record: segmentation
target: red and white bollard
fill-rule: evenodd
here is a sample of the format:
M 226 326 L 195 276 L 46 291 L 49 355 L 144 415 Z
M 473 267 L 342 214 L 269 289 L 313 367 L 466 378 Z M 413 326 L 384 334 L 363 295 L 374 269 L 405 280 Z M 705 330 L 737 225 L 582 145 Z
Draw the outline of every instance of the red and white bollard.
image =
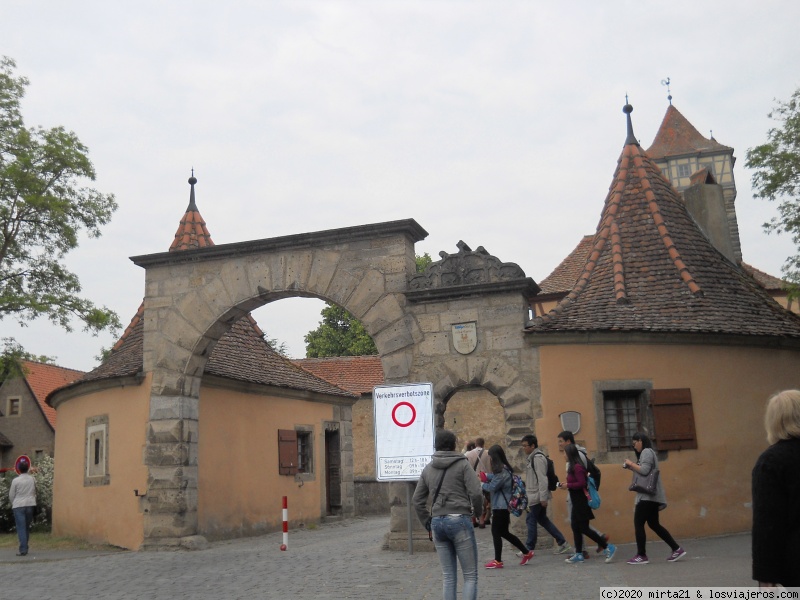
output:
M 283 542 L 280 547 L 280 551 L 286 551 L 288 547 L 288 497 L 283 495 L 282 502 L 283 533 Z

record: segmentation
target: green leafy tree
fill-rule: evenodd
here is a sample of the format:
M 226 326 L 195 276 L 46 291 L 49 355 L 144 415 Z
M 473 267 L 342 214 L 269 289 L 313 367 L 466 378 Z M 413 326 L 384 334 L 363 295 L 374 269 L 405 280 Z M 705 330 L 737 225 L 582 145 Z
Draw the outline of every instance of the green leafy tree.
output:
M 25 126 L 19 106 L 29 80 L 15 75 L 15 62 L 5 56 L 0 61 L 0 320 L 10 316 L 22 323 L 44 316 L 67 331 L 71 331 L 71 321 L 75 316 L 82 321 L 86 330 L 95 333 L 105 329 L 115 330 L 121 326 L 117 315 L 105 307 L 100 308 L 80 296 L 81 286 L 78 277 L 64 267 L 64 255 L 78 246 L 79 234 L 84 231 L 91 237 L 100 237 L 100 227 L 108 223 L 117 206 L 113 195 L 101 193 L 85 184 L 95 179 L 95 171 L 88 157 L 88 151 L 75 134 L 60 127 L 48 129 Z
M 778 216 L 763 225 L 768 232 L 788 233 L 798 249 L 798 253 L 788 258 L 781 269 L 792 286 L 791 293 L 796 297 L 800 292 L 800 89 L 796 89 L 788 102 L 780 102 L 767 116 L 781 124 L 769 130 L 767 134 L 767 142 L 748 150 L 746 156 L 746 167 L 754 170 L 752 181 L 755 197 L 778 202 Z
M 265 342 L 269 345 L 271 349 L 277 353 L 285 358 L 289 358 L 288 352 L 288 348 L 285 342 L 281 341 L 276 338 L 272 338 L 265 336 L 264 338 Z
M 306 357 L 313 358 L 340 356 L 357 356 L 377 354 L 377 348 L 361 322 L 344 309 L 328 302 L 321 312 L 323 319 L 318 328 L 308 333 L 304 338 L 306 345 Z
M 374 355 L 378 353 L 376 346 L 361 322 L 341 307 L 327 303 L 321 314 L 323 319 L 318 328 L 308 333 L 304 338 L 306 345 L 306 357 L 315 358 L 339 356 L 355 356 Z M 433 262 L 429 254 L 415 255 L 416 272 L 422 272 L 427 266 Z
M 431 264 L 433 261 L 431 257 L 428 253 L 423 254 L 415 256 L 416 268 L 416 272 L 419 273 L 423 272 L 427 266 Z
M 0 355 L 0 385 L 6 378 L 19 376 L 23 374 L 23 368 L 22 361 L 27 360 L 34 361 L 42 363 L 55 364 L 55 359 L 51 357 L 41 355 L 37 356 L 26 352 L 23 347 L 12 338 L 3 338 L 4 347 Z

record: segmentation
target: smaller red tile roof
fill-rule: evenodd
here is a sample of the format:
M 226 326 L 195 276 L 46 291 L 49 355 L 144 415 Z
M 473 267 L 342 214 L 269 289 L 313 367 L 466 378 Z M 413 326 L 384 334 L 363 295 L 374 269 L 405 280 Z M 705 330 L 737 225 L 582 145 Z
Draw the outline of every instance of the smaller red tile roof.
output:
M 726 151 L 733 152 L 732 148 L 721 144 L 712 138 L 706 138 L 671 104 L 667 110 L 661 125 L 651 146 L 646 150 L 646 154 L 653 160 L 659 160 L 669 157 L 705 152 Z
M 364 356 L 334 357 L 297 359 L 291 361 L 314 375 L 350 392 L 363 395 L 371 394 L 375 386 L 384 384 L 385 380 L 380 357 L 376 355 Z
M 45 401 L 49 393 L 58 388 L 62 387 L 80 379 L 86 373 L 82 371 L 65 368 L 54 365 L 30 361 L 22 361 L 25 380 L 44 415 L 54 430 L 56 425 L 56 410 L 49 406 Z
M 786 282 L 754 267 L 744 262 L 740 262 L 741 266 L 743 270 L 756 280 L 759 285 L 767 290 L 774 291 L 781 290 L 785 290 L 787 286 Z
M 585 235 L 569 255 L 543 280 L 539 283 L 541 290 L 540 295 L 551 294 L 567 293 L 572 290 L 586 263 L 587 258 L 591 252 L 594 235 Z
M 214 245 L 204 220 L 200 214 L 195 202 L 195 196 L 194 185 L 197 181 L 193 176 L 188 180 L 191 186 L 190 197 L 190 202 L 175 234 L 174 239 L 169 249 L 170 252 L 174 251 L 187 250 L 212 246 Z

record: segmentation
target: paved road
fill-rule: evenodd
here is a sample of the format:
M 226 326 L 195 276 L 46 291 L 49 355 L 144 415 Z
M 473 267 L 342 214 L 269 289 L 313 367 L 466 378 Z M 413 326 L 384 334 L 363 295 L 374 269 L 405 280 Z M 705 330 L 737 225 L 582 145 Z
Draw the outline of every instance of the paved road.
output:
M 33 547 L 27 557 L 15 558 L 13 549 L 0 551 L 0 597 L 11 599 L 165 599 L 290 598 L 441 599 L 441 572 L 435 552 L 382 552 L 382 539 L 388 528 L 388 517 L 369 517 L 323 525 L 318 528 L 290 532 L 290 550 L 280 552 L 281 533 L 214 544 L 202 551 L 97 553 L 53 551 L 39 553 Z M 562 556 L 553 556 L 550 549 L 543 549 L 528 566 L 519 567 L 510 547 L 504 549 L 505 570 L 480 570 L 479 597 L 494 600 L 568 598 L 572 600 L 599 598 L 600 586 L 750 586 L 750 535 L 737 535 L 684 541 L 689 556 L 674 565 L 665 562 L 669 548 L 660 541 L 649 541 L 650 565 L 631 567 L 624 562 L 635 553 L 633 545 L 622 545 L 612 565 L 593 558 L 581 566 L 565 564 Z M 485 563 L 493 556 L 489 529 L 477 530 L 480 560 Z

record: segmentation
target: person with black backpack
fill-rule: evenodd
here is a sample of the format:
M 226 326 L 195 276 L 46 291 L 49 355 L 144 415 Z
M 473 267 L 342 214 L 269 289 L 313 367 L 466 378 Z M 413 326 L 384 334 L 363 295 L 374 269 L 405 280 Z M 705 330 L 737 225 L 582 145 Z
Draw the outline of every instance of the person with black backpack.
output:
M 528 534 L 526 546 L 533 551 L 537 542 L 539 524 L 556 540 L 556 546 L 554 554 L 564 554 L 570 552 L 571 547 L 561 532 L 552 522 L 547 515 L 547 507 L 558 479 L 554 472 L 548 478 L 548 471 L 553 469 L 552 462 L 538 446 L 538 438 L 534 435 L 530 434 L 524 436 L 521 441 L 522 449 L 527 456 L 526 471 L 526 483 L 529 504 L 526 522 Z M 551 489 L 550 479 L 554 479 Z
M 586 449 L 576 444 L 572 431 L 565 430 L 558 434 L 557 440 L 559 451 L 564 452 L 567 445 L 572 444 L 576 446 L 581 464 L 593 478 L 598 491 L 600 486 L 600 474 L 599 470 L 592 460 L 588 456 Z M 590 529 L 607 543 L 609 542 L 609 536 L 590 525 Z M 567 495 L 567 514 L 571 516 L 572 510 L 571 496 Z M 595 550 L 596 553 L 601 553 L 604 549 L 598 544 Z M 589 552 L 583 551 L 584 558 L 589 559 Z

